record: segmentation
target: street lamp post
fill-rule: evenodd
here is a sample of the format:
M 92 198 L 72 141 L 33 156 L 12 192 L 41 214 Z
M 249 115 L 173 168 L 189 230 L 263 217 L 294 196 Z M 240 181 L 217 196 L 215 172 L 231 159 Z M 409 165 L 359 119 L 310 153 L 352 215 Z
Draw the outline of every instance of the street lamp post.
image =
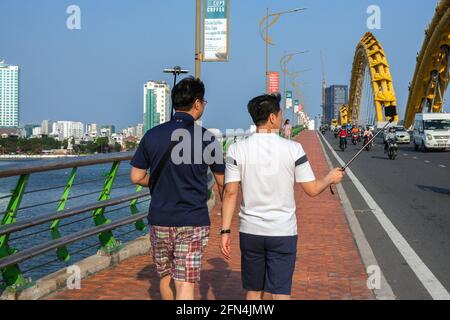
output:
M 294 56 L 306 53 L 308 51 L 300 51 L 302 52 L 298 52 L 286 54 L 281 58 L 280 63 L 281 68 L 283 73 L 283 80 L 284 86 L 283 90 L 284 100 L 284 114 L 286 111 L 287 107 L 286 94 L 287 96 L 286 85 L 286 76 L 288 72 L 287 68 L 287 64 L 291 61 Z
M 176 85 L 177 81 L 177 76 L 181 74 L 185 74 L 189 73 L 189 70 L 183 69 L 179 66 L 176 66 L 172 68 L 166 68 L 162 71 L 165 73 L 170 73 L 174 75 L 174 80 L 173 89 Z M 170 116 L 170 119 L 172 119 L 173 113 L 173 104 L 172 104 Z
M 281 15 L 302 11 L 306 10 L 308 8 L 298 8 L 286 11 L 275 13 L 269 14 L 269 8 L 267 8 L 266 14 L 260 21 L 260 33 L 264 42 L 265 40 L 266 50 L 266 93 L 269 93 L 269 44 L 274 45 L 271 37 L 269 37 L 269 28 L 277 23 Z M 265 22 L 265 36 L 263 36 L 263 31 L 261 30 L 264 24 Z M 268 20 L 273 16 L 273 21 Z
M 202 59 L 201 38 L 201 21 L 202 11 L 201 0 L 196 0 L 196 15 L 195 46 L 195 78 L 200 78 L 201 76 L 201 63 Z

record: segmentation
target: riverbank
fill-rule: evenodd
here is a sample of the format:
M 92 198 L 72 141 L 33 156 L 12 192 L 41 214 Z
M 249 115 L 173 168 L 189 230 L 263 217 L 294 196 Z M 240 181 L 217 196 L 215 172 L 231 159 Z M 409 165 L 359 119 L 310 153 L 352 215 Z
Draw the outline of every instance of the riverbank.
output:
M 86 155 L 0 155 L 0 161 L 5 160 L 5 161 L 10 160 L 26 160 L 31 159 L 29 160 L 42 159 L 47 159 L 68 158 L 73 158 L 85 156 Z

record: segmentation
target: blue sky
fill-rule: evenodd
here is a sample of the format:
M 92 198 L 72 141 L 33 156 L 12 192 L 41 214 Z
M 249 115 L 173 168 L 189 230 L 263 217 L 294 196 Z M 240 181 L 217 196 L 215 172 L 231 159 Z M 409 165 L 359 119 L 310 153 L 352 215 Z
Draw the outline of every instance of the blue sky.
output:
M 114 124 L 120 128 L 141 123 L 143 115 L 143 84 L 148 80 L 165 80 L 172 84 L 171 77 L 162 73 L 162 68 L 177 65 L 193 70 L 195 0 L 38 0 L 34 1 L 16 0 L 1 0 L 0 39 L 0 56 L 9 63 L 21 66 L 21 124 L 38 123 L 45 119 L 81 121 L 85 123 Z M 259 21 L 268 6 L 273 12 L 299 7 L 308 7 L 306 12 L 283 16 L 270 31 L 276 45 L 270 49 L 270 63 L 272 71 L 279 71 L 279 61 L 285 50 L 289 52 L 308 50 L 308 54 L 297 56 L 288 66 L 293 71 L 312 69 L 300 77 L 306 110 L 313 115 L 321 113 L 321 78 L 320 49 L 324 52 L 328 84 L 349 84 L 354 51 L 358 41 L 367 30 L 367 7 L 375 3 L 382 9 L 382 29 L 373 31 L 387 51 L 401 116 L 407 102 L 408 86 L 414 73 L 416 55 L 422 45 L 425 28 L 432 18 L 437 0 L 254 0 L 231 0 L 230 51 L 230 63 L 204 63 L 202 67 L 202 80 L 206 83 L 208 105 L 203 121 L 204 126 L 219 128 L 247 128 L 252 122 L 245 109 L 248 99 L 265 91 L 265 46 L 259 35 Z M 67 30 L 66 25 L 66 9 L 71 3 L 81 7 L 82 19 L 81 30 Z

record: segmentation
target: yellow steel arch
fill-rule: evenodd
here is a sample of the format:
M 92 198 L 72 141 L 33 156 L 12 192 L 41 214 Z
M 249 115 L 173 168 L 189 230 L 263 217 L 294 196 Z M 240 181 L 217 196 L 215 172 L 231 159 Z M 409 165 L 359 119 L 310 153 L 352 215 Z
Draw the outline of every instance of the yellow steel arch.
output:
M 369 72 L 371 79 L 371 84 L 373 90 L 376 114 L 376 118 L 378 122 L 384 121 L 383 108 L 396 106 L 396 96 L 389 66 L 384 49 L 372 33 L 368 32 L 361 39 L 356 48 L 352 70 L 350 89 L 349 108 L 349 120 L 356 124 L 359 118 L 361 99 L 366 68 L 369 68 Z M 398 122 L 398 116 L 393 120 Z
M 349 108 L 348 105 L 341 105 L 339 112 L 339 124 L 341 125 L 345 125 L 349 123 L 348 112 Z
M 412 83 L 410 85 L 409 96 L 405 116 L 405 126 L 409 127 L 413 124 L 414 118 L 416 113 L 424 112 L 441 112 L 443 108 L 445 92 L 449 82 L 450 20 L 450 0 L 442 0 L 437 6 L 435 15 L 431 23 L 425 33 L 426 35 L 422 48 L 417 58 L 417 63 Z

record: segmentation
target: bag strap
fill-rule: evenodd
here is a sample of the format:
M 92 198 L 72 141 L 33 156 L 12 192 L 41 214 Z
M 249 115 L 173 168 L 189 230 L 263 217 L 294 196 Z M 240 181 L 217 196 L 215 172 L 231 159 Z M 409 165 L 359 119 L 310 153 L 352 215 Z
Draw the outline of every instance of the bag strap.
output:
M 150 176 L 150 194 L 153 194 L 154 190 L 161 175 L 163 170 L 165 167 L 169 159 L 174 148 L 177 144 L 181 142 L 182 141 L 171 141 L 163 156 L 161 160 L 156 167 L 154 171 Z M 187 129 L 187 126 L 191 123 L 185 123 L 178 129 Z

